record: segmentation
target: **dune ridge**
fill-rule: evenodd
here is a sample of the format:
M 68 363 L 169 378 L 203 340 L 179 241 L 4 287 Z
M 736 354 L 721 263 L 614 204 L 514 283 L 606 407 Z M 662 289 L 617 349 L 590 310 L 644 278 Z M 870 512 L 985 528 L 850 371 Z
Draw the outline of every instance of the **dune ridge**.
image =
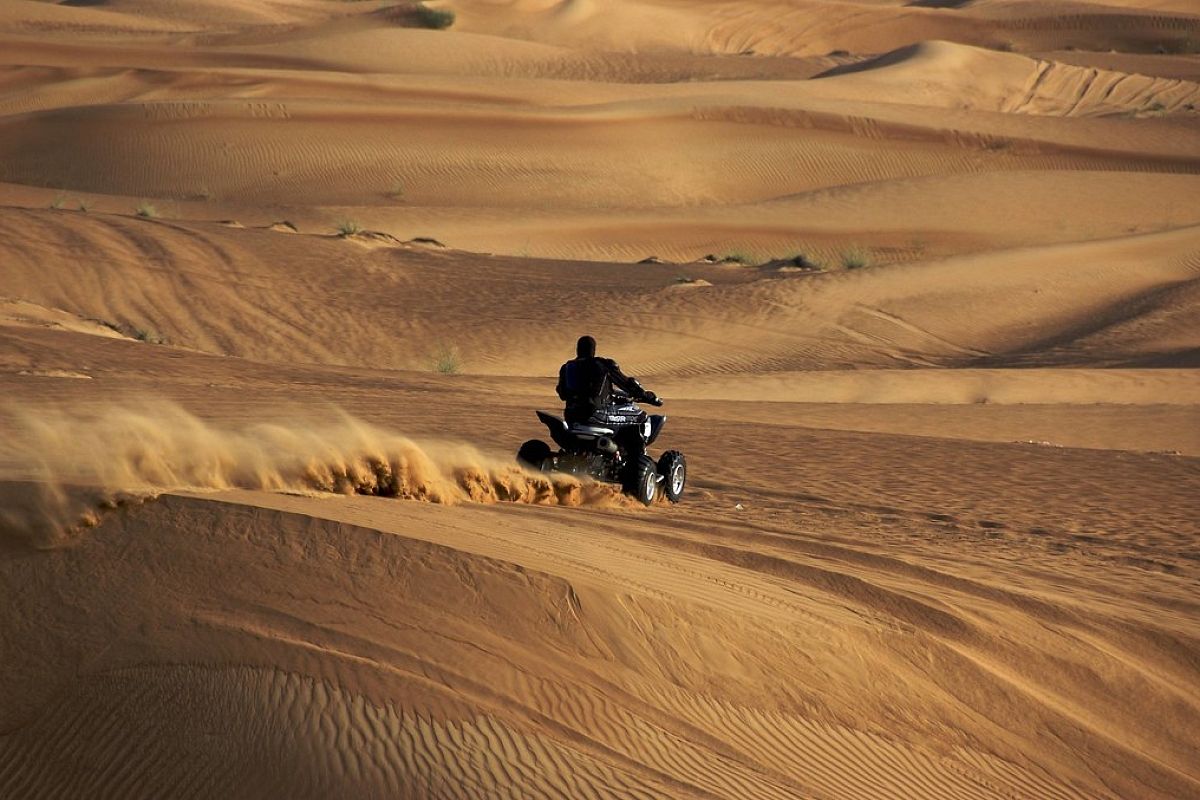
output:
M 561 344 L 585 325 L 607 337 L 612 347 L 630 351 L 626 366 L 644 373 L 691 375 L 843 368 L 850 366 L 1160 366 L 1196 358 L 1195 295 L 1200 272 L 1200 226 L 1087 242 L 1004 250 L 879 268 L 808 273 L 723 265 L 587 265 L 489 257 L 385 242 L 363 248 L 353 241 L 220 226 L 33 210 L 0 212 L 0 251 L 8 259 L 11 289 L 27 302 L 105 323 L 119 331 L 207 352 L 270 361 L 285 353 L 298 362 L 428 370 L 432 352 L 451 345 L 475 372 L 513 375 L 549 375 L 561 362 Z M 89 257 L 63 259 L 47 269 L 37 251 L 21 244 L 29 236 L 68 256 L 86 247 Z M 673 292 L 679 274 L 706 279 L 714 285 Z M 557 308 L 576 308 L 570 319 L 547 312 Z M 538 318 L 537 328 L 514 323 Z

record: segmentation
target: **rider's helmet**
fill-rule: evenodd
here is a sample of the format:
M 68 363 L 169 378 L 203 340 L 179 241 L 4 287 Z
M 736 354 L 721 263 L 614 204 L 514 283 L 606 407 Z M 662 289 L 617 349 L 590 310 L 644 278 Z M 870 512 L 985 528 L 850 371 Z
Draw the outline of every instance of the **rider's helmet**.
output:
M 584 335 L 579 338 L 577 342 L 577 358 L 591 358 L 595 356 L 596 352 L 596 341 L 591 335 Z

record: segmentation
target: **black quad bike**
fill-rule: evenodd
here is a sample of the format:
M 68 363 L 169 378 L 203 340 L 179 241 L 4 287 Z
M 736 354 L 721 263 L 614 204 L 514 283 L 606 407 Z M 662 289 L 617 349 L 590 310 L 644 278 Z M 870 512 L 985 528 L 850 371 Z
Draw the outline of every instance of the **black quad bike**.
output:
M 665 451 L 656 462 L 645 449 L 656 440 L 668 418 L 664 415 L 648 415 L 628 396 L 616 395 L 598 419 L 585 424 L 571 424 L 556 416 L 542 411 L 535 412 L 561 450 L 554 451 L 542 440 L 528 440 L 520 448 L 516 457 L 519 462 L 534 470 L 566 473 L 621 485 L 625 493 L 632 495 L 646 505 L 651 505 L 661 493 L 671 502 L 679 502 L 686 483 L 687 469 L 684 454 L 675 450 Z

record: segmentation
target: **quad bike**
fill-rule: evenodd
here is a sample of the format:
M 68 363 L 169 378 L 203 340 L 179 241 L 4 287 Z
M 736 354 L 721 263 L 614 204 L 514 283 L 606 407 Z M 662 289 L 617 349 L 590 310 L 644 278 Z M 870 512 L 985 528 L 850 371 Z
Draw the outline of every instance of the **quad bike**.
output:
M 621 485 L 624 492 L 635 497 L 645 505 L 651 505 L 661 493 L 671 502 L 679 502 L 686 482 L 687 470 L 684 454 L 675 450 L 666 451 L 655 461 L 646 452 L 646 448 L 656 440 L 667 419 L 666 415 L 648 415 L 627 395 L 614 395 L 609 405 L 595 418 L 587 423 L 568 423 L 561 418 L 542 411 L 535 412 L 549 430 L 551 438 L 561 449 L 554 451 L 542 440 L 528 440 L 519 448 L 517 461 L 534 470 L 566 473 Z

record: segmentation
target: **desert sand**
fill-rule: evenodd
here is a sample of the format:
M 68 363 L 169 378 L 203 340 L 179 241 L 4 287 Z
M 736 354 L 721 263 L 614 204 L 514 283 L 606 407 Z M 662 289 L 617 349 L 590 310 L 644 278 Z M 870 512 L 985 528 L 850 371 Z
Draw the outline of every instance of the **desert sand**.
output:
M 1194 0 L 857 0 L 446 0 L 429 5 L 376 0 L 3 0 L 0 24 L 0 798 L 132 798 L 1200 798 L 1200 8 Z M 690 481 L 682 502 L 643 507 L 609 485 L 522 470 L 512 457 L 522 440 L 545 435 L 532 411 L 558 407 L 553 377 L 583 332 L 666 399 L 663 447 L 687 453 Z

